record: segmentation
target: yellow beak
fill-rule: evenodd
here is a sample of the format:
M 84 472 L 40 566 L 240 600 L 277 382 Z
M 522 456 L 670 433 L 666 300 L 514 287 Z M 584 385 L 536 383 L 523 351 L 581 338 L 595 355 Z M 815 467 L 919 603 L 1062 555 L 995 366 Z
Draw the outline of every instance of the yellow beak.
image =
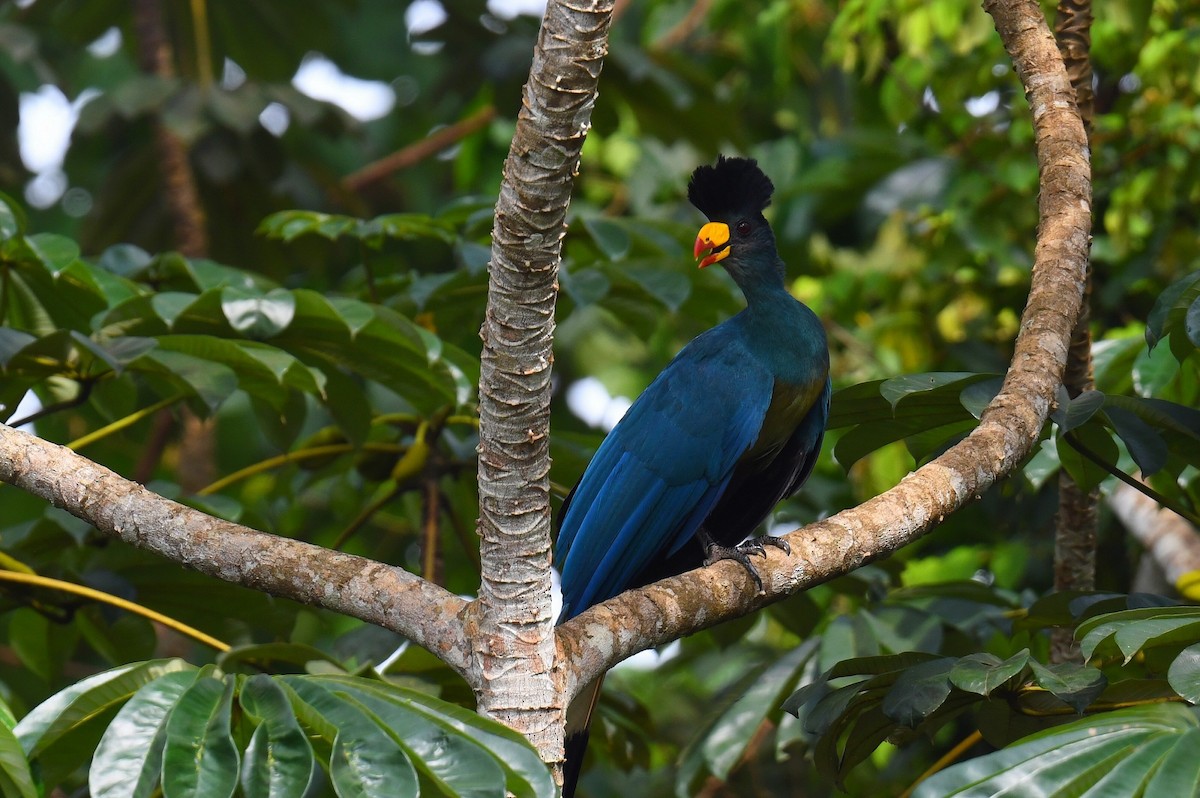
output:
M 704 268 L 723 259 L 729 255 L 730 250 L 727 245 L 730 239 L 730 231 L 727 224 L 718 222 L 711 222 L 701 227 L 696 240 L 694 250 L 694 257 L 700 257 L 703 252 L 710 253 L 700 261 L 699 268 Z

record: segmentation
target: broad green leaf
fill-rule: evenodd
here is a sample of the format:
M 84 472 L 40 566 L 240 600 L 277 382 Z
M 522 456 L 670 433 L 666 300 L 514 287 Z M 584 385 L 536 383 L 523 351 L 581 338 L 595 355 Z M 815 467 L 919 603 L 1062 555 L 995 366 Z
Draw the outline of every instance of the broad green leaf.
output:
M 197 680 L 197 671 L 177 671 L 163 676 L 142 686 L 120 710 L 105 732 L 93 757 L 89 773 L 89 787 L 93 798 L 148 798 L 158 786 L 165 743 L 167 721 L 182 695 Z
M 108 247 L 101 255 L 98 260 L 100 266 L 115 274 L 125 277 L 132 277 L 143 271 L 152 261 L 151 257 L 146 251 L 135 245 L 123 243 Z
M 39 798 L 39 792 L 34 780 L 29 763 L 23 750 L 10 725 L 3 723 L 0 727 L 0 794 L 10 798 Z M 4 713 L 10 714 L 5 706 Z M 0 203 L 0 210 L 4 209 L 2 203 Z M 0 215 L 0 222 L 4 221 Z
M 1181 641 L 1200 640 L 1200 619 L 1182 617 L 1180 618 L 1167 618 L 1147 619 L 1126 623 L 1117 630 L 1114 639 L 1127 663 L 1140 651 L 1145 647 Z
M 287 798 L 304 795 L 315 774 L 316 763 L 312 748 L 297 721 L 286 693 L 266 674 L 257 674 L 244 681 L 240 696 L 241 705 L 249 715 L 257 719 L 259 723 L 245 752 L 241 782 L 246 798 Z
M 1172 688 L 1181 696 L 1193 704 L 1200 704 L 1200 643 L 1195 643 L 1182 650 L 1172 662 L 1168 671 L 1168 680 Z
M 1169 453 L 1168 445 L 1160 433 L 1132 412 L 1116 407 L 1111 407 L 1106 410 L 1106 414 L 1111 422 L 1117 434 L 1125 444 L 1131 456 L 1144 476 L 1149 476 L 1159 471 L 1166 463 Z
M 286 676 L 278 680 L 289 687 L 302 706 L 292 705 L 300 722 L 322 736 L 333 734 L 330 762 L 330 778 L 340 798 L 389 798 L 396 795 L 415 795 L 418 790 L 417 776 L 408 757 L 400 746 L 376 723 L 356 706 L 335 694 L 333 685 L 313 678 Z
M 80 251 L 78 245 L 71 239 L 60 235 L 48 233 L 36 233 L 25 238 L 26 244 L 30 250 L 52 274 L 56 275 L 67 267 L 79 257 Z
M 1114 469 L 1118 463 L 1119 450 L 1110 433 L 1098 423 L 1091 422 L 1067 433 L 1060 433 L 1057 439 L 1057 452 L 1063 468 L 1067 470 L 1078 486 L 1084 490 L 1092 489 L 1109 476 L 1109 471 L 1099 465 L 1090 457 L 1084 454 L 1085 450 Z
M 180 696 L 166 724 L 166 739 L 162 759 L 162 788 L 164 798 L 192 798 L 199 795 L 208 798 L 230 798 L 237 787 L 239 770 L 239 752 L 231 734 L 231 713 L 235 679 L 229 676 L 222 679 L 200 677 Z
M 617 261 L 622 260 L 629 254 L 632 244 L 629 234 L 619 222 L 601 217 L 590 217 L 582 220 L 583 226 L 587 231 L 602 253 L 610 260 Z
M 403 689 L 383 682 L 333 676 L 321 677 L 320 681 L 370 691 L 394 701 L 400 701 L 415 711 L 419 711 L 485 747 L 496 757 L 505 773 L 505 787 L 519 798 L 550 798 L 557 793 L 549 772 L 537 753 L 523 736 L 500 724 L 483 718 L 469 710 L 417 691 Z
M 887 716 L 898 723 L 914 727 L 940 707 L 948 697 L 952 687 L 948 674 L 956 661 L 952 658 L 941 658 L 913 666 L 903 671 L 882 701 L 882 710 Z
M 18 236 L 24 227 L 24 214 L 20 206 L 6 194 L 0 192 L 0 242 Z
M 559 274 L 560 281 L 564 290 L 577 305 L 584 306 L 596 303 L 608 295 L 611 288 L 611 282 L 607 276 L 598 269 L 590 268 L 561 268 Z
M 1187 275 L 1168 286 L 1159 296 L 1147 318 L 1145 335 L 1148 346 L 1153 349 L 1162 338 L 1170 334 L 1172 326 L 1179 323 L 1193 302 L 1200 294 L 1200 270 Z
M 987 697 L 994 690 L 1004 685 L 1024 671 L 1030 660 L 1030 653 L 1028 649 L 1024 649 L 1003 661 L 994 655 L 984 652 L 969 655 L 958 660 L 951 669 L 949 677 L 952 684 L 962 690 Z
M 365 691 L 347 690 L 337 692 L 375 720 L 400 745 L 421 774 L 446 794 L 468 798 L 503 798 L 505 792 L 503 771 L 495 758 L 468 738 L 397 701 L 389 701 Z
M 1052 418 L 1063 432 L 1071 431 L 1083 425 L 1104 405 L 1105 396 L 1102 392 L 1093 390 L 1083 392 L 1060 407 L 1052 414 Z
M 1196 347 L 1200 347 L 1200 296 L 1189 306 L 1185 316 L 1185 330 L 1189 341 Z
M 634 282 L 651 296 L 673 312 L 677 312 L 691 295 L 692 283 L 685 275 L 667 268 L 629 264 L 621 268 L 622 275 Z
M 933 391 L 948 385 L 959 385 L 964 388 L 971 383 L 992 377 L 992 375 L 977 374 L 972 372 L 932 372 L 928 373 L 905 375 L 883 381 L 879 388 L 880 393 L 891 405 L 894 409 L 901 400 L 914 395 Z
M 1099 669 L 1070 662 L 1052 664 L 1045 667 L 1031 658 L 1028 663 L 1032 669 L 1035 683 L 1048 691 L 1062 701 L 1081 713 L 1098 697 L 1103 693 L 1108 683 L 1107 679 Z
M 1193 728 L 1180 736 L 1163 758 L 1146 788 L 1145 796 L 1176 796 L 1197 795 L 1200 791 L 1200 728 Z
M 193 670 L 193 666 L 177 659 L 134 663 L 87 677 L 52 696 L 34 709 L 20 721 L 14 731 L 28 755 L 34 757 L 72 729 L 84 724 L 112 706 L 124 703 L 145 684 L 171 672 Z
M 1075 632 L 1076 639 L 1080 641 L 1081 651 L 1086 659 L 1090 659 L 1098 647 L 1109 638 L 1128 625 L 1149 620 L 1182 620 L 1189 623 L 1200 621 L 1200 608 L 1187 606 L 1167 606 L 1119 611 L 1097 616 L 1079 624 Z
M 270 339 L 288 327 L 295 316 L 296 306 L 292 293 L 283 289 L 274 289 L 265 295 L 235 287 L 226 287 L 221 293 L 221 306 L 225 316 L 232 328 L 246 337 L 259 340 Z
M 176 378 L 176 381 L 200 399 L 213 411 L 220 406 L 238 387 L 238 378 L 233 370 L 219 363 L 204 360 L 179 352 L 174 352 L 159 348 L 147 354 L 139 363 L 144 365 L 148 360 L 160 366 Z
M 1188 709 L 1173 705 L 1121 710 L 1093 716 L 1028 737 L 1024 742 L 984 756 L 954 765 L 923 782 L 914 793 L 914 798 L 934 798 L 1003 796 L 1096 795 L 1133 795 L 1137 792 L 1108 791 L 1112 785 L 1136 783 L 1154 773 L 1156 779 L 1178 745 L 1193 746 L 1190 737 L 1196 733 L 1196 719 Z M 1148 792 L 1144 795 L 1187 795 L 1179 792 Z M 1143 769 L 1140 774 L 1131 771 L 1131 760 Z M 1186 773 L 1195 770 L 1195 763 L 1179 769 Z M 1144 751 L 1157 751 L 1160 757 L 1151 759 Z M 1107 788 L 1094 792 L 1086 792 L 1102 784 Z M 1111 776 L 1118 768 L 1122 771 L 1119 777 Z M 1194 753 L 1190 758 L 1200 761 Z

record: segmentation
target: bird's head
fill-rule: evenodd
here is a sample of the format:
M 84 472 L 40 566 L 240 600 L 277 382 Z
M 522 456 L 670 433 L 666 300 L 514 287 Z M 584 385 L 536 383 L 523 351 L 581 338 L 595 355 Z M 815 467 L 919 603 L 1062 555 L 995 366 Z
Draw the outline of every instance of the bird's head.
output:
M 720 261 L 738 281 L 759 272 L 777 273 L 781 268 L 776 251 L 774 237 L 762 212 L 770 204 L 774 186 L 753 159 L 719 157 L 715 165 L 698 167 L 693 173 L 688 188 L 688 200 L 711 220 L 699 230 L 693 254 L 700 259 L 699 267 L 703 268 Z

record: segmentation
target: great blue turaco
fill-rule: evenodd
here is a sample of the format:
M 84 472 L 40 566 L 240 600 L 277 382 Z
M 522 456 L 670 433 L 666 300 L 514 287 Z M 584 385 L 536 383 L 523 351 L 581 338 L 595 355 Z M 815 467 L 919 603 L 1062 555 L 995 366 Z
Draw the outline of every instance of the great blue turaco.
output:
M 701 268 L 720 262 L 745 295 L 746 309 L 690 341 L 643 392 L 603 442 L 561 508 L 555 562 L 561 574 L 563 601 L 559 624 L 620 592 L 723 559 L 739 560 L 760 590 L 762 582 L 748 555 L 765 555 L 764 543 L 790 551 L 785 542 L 768 536 L 746 541 L 779 501 L 797 491 L 809 476 L 820 451 L 830 403 L 829 356 L 825 333 L 817 316 L 789 293 L 774 235 L 763 213 L 773 196 L 773 184 L 752 159 L 723 157 L 692 172 L 687 199 L 710 220 L 700 230 L 693 250 Z M 602 678 L 584 688 L 568 709 L 564 797 L 574 793 Z

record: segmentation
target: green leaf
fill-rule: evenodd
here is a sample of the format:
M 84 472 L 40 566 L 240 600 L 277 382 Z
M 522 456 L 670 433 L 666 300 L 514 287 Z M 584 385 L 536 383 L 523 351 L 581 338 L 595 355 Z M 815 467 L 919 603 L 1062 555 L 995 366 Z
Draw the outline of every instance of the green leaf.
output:
M 1177 619 L 1187 623 L 1200 622 L 1200 608 L 1188 606 L 1159 606 L 1113 612 L 1097 616 L 1080 623 L 1075 632 L 1076 639 L 1080 641 L 1081 651 L 1085 659 L 1091 659 L 1099 646 L 1123 628 L 1135 623 Z
M 504 775 L 499 763 L 484 749 L 475 744 L 471 739 L 435 722 L 428 716 L 403 705 L 364 691 L 347 690 L 338 692 L 375 720 L 402 748 L 424 777 L 446 794 L 468 798 L 503 798 L 505 794 Z
M 1133 413 L 1117 407 L 1111 407 L 1106 410 L 1106 414 L 1118 435 L 1125 444 L 1130 455 L 1144 476 L 1150 476 L 1162 469 L 1166 464 L 1169 454 L 1169 448 L 1162 435 L 1151 426 Z
M 285 692 L 266 674 L 251 676 L 243 685 L 239 700 L 247 714 L 257 719 L 259 723 L 245 752 L 241 782 L 246 798 L 287 798 L 304 795 L 315 775 L 316 763 L 312 749 L 297 720 Z
M 231 327 L 238 332 L 250 338 L 261 340 L 272 338 L 288 327 L 295 317 L 296 303 L 292 293 L 283 289 L 274 289 L 265 295 L 235 287 L 226 287 L 221 293 L 221 308 Z
M 123 703 L 145 684 L 171 672 L 195 669 L 191 665 L 177 659 L 135 663 L 100 673 L 82 680 L 52 696 L 34 709 L 18 723 L 15 732 L 26 752 L 32 759 L 68 732 L 86 723 L 110 707 Z
M 80 252 L 78 245 L 71 239 L 60 235 L 48 233 L 38 233 L 26 237 L 25 241 L 29 249 L 53 275 L 57 275 L 78 259 Z
M 882 709 L 887 716 L 898 723 L 914 727 L 940 707 L 948 697 L 952 687 L 949 674 L 956 660 L 952 658 L 940 658 L 912 666 L 902 672 L 883 700 Z
M 220 406 L 238 387 L 237 375 L 228 367 L 218 363 L 207 361 L 179 352 L 168 351 L 160 348 L 149 353 L 139 362 L 143 364 L 149 361 L 158 365 L 175 377 L 179 383 L 194 394 L 212 410 Z
M 162 762 L 162 786 L 164 798 L 192 798 L 197 795 L 209 798 L 230 798 L 238 785 L 239 752 L 231 734 L 231 712 L 235 681 L 233 677 L 222 679 L 201 677 L 181 695 L 166 724 L 166 739 Z
M 1196 704 L 1200 703 L 1200 642 L 1189 646 L 1181 651 L 1172 662 L 1168 671 L 1168 680 L 1172 688 L 1181 696 L 1191 703 Z
M 451 729 L 485 747 L 496 757 L 505 773 L 505 787 L 519 798 L 551 798 L 557 793 L 550 772 L 525 737 L 500 724 L 483 718 L 471 711 L 420 692 L 401 688 L 382 682 L 344 677 L 321 677 L 320 681 L 374 692 L 391 700 L 402 701 L 413 710 L 422 712 Z
M 601 217 L 590 217 L 582 220 L 584 227 L 603 254 L 610 260 L 622 260 L 627 256 L 632 246 L 632 242 L 629 234 L 619 222 Z
M 148 798 L 154 791 L 160 780 L 167 721 L 182 695 L 197 680 L 197 671 L 177 671 L 163 676 L 142 686 L 121 709 L 106 730 L 94 754 L 89 773 L 89 787 L 93 798 Z
M 1061 431 L 1065 432 L 1073 430 L 1083 425 L 1104 405 L 1105 396 L 1101 391 L 1089 390 L 1081 393 L 1064 405 L 1060 405 L 1052 415 L 1053 420 L 1058 424 Z
M 25 215 L 19 205 L 6 194 L 0 192 L 0 242 L 19 235 L 25 227 Z
M 971 372 L 932 372 L 928 373 L 904 375 L 883 381 L 879 388 L 880 393 L 891 405 L 894 410 L 901 400 L 914 395 L 934 391 L 949 385 L 958 385 L 965 387 L 972 382 L 992 377 L 992 375 L 984 375 Z
M 951 669 L 949 677 L 952 684 L 962 690 L 987 697 L 994 690 L 1003 686 L 1025 670 L 1030 661 L 1030 653 L 1028 649 L 1024 649 L 1003 661 L 991 654 L 984 652 L 969 655 L 958 660 Z
M 611 282 L 605 274 L 597 269 L 591 268 L 574 269 L 562 268 L 559 273 L 560 280 L 563 288 L 573 301 L 580 306 L 584 306 L 596 303 L 608 295 L 611 288 Z
M 1200 296 L 1189 306 L 1186 312 L 1185 319 L 1185 331 L 1188 339 L 1195 347 L 1200 347 Z
M 1119 456 L 1119 450 L 1110 433 L 1098 423 L 1091 422 L 1066 434 L 1060 434 L 1057 440 L 1057 450 L 1060 462 L 1081 489 L 1086 491 L 1092 489 L 1109 476 L 1109 471 L 1098 465 L 1070 443 L 1074 440 L 1115 469 Z
M 1185 276 L 1169 286 L 1160 294 L 1147 318 L 1145 335 L 1148 346 L 1153 349 L 1162 338 L 1170 334 L 1172 326 L 1178 323 L 1187 312 L 1192 304 L 1200 295 L 1200 270 Z
M 115 274 L 125 277 L 134 277 L 147 268 L 152 260 L 149 254 L 139 247 L 131 244 L 122 243 L 108 247 L 100 256 L 98 263 L 101 267 Z
M 39 792 L 35 784 L 29 763 L 20 743 L 8 724 L 0 724 L 0 794 L 9 798 L 39 798 Z M 0 202 L 0 212 L 4 208 Z M 0 224 L 4 221 L 0 214 Z
M 1121 710 L 1085 718 L 1032 736 L 1017 745 L 952 766 L 923 782 L 914 793 L 914 798 L 934 798 L 1003 796 L 1083 795 L 1114 796 L 1158 796 L 1194 794 L 1188 782 L 1200 758 L 1194 751 L 1197 720 L 1190 710 L 1173 704 Z M 1189 752 L 1191 762 L 1180 762 L 1171 754 L 1180 747 Z M 1165 791 L 1154 791 L 1149 787 L 1150 779 L 1162 780 Z M 1167 787 L 1184 789 L 1178 793 Z
M 1108 683 L 1107 679 L 1099 669 L 1070 662 L 1052 664 L 1047 667 L 1030 658 L 1029 663 L 1032 669 L 1035 683 L 1049 692 L 1081 713 L 1104 691 Z
M 417 776 L 407 755 L 384 730 L 357 707 L 334 694 L 330 685 L 311 678 L 284 676 L 279 681 L 291 689 L 301 705 L 292 704 L 301 723 L 322 736 L 334 733 L 330 765 L 330 778 L 340 798 L 390 798 L 396 795 L 415 795 L 418 791 Z

